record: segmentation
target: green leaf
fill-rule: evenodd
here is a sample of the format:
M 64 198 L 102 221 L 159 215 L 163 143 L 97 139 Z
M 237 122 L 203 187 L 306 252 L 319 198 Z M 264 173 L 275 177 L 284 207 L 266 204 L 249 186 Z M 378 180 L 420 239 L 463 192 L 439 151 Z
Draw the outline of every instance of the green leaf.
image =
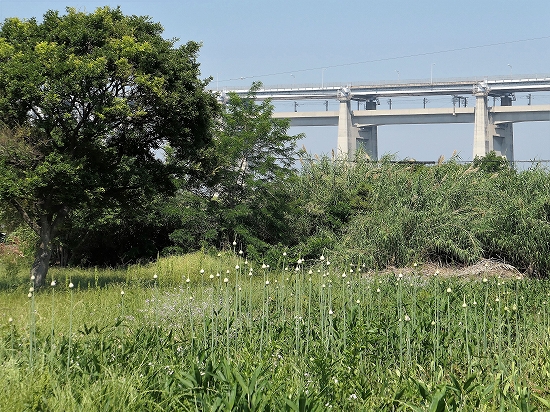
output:
M 463 390 L 467 393 L 471 392 L 477 385 L 470 386 L 476 380 L 477 376 L 476 374 L 472 374 L 468 376 L 463 386 Z
M 418 388 L 420 394 L 425 401 L 427 401 L 431 399 L 431 395 L 428 389 L 424 383 L 420 380 L 416 380 L 415 382 Z
M 238 370 L 234 369 L 233 370 L 233 374 L 235 378 L 236 378 L 242 389 L 245 394 L 246 394 L 250 393 L 248 391 L 249 387 L 248 386 L 241 375 Z
M 543 406 L 550 409 L 550 400 L 545 399 L 534 394 L 531 395 L 536 398 Z
M 434 395 L 431 402 L 429 410 L 431 412 L 443 412 L 445 409 L 445 401 L 446 387 L 443 387 L 443 388 L 437 391 Z

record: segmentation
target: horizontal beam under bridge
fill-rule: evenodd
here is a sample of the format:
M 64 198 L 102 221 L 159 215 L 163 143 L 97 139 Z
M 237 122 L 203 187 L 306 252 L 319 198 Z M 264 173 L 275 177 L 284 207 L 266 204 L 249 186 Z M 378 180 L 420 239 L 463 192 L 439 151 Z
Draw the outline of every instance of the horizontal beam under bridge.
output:
M 550 121 L 550 105 L 531 105 L 527 106 L 497 106 L 490 108 L 489 113 L 492 118 L 494 123 L 518 122 L 541 121 Z
M 404 124 L 429 124 L 452 123 L 474 123 L 475 114 L 474 107 L 465 108 L 434 108 L 378 110 L 360 110 L 352 111 L 352 117 L 354 125 L 363 126 L 393 125 Z M 534 121 L 550 121 L 550 105 L 532 105 L 530 106 L 497 106 L 489 108 L 489 113 L 494 123 L 500 123 Z M 313 112 L 273 112 L 273 118 L 284 119 L 289 119 L 292 126 L 338 126 L 339 111 L 317 111 Z

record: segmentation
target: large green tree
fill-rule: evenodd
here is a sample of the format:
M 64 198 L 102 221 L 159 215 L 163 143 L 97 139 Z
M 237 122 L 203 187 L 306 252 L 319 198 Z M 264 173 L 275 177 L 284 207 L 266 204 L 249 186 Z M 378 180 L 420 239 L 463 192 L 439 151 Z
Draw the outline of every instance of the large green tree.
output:
M 126 16 L 117 8 L 104 7 L 85 14 L 69 7 L 64 15 L 54 11 L 46 12 L 41 22 L 11 18 L 5 20 L 0 29 L 0 202 L 14 207 L 40 237 L 31 271 L 37 286 L 43 285 L 51 257 L 52 241 L 73 213 L 80 210 L 112 210 L 137 206 L 157 192 L 173 192 L 172 177 L 187 170 L 197 151 L 211 141 L 212 120 L 218 109 L 216 99 L 206 88 L 208 80 L 201 80 L 197 56 L 200 45 L 192 41 L 178 47 L 175 40 L 163 39 L 163 27 L 146 17 Z M 171 154 L 178 162 L 165 162 L 158 152 L 165 146 L 171 147 Z

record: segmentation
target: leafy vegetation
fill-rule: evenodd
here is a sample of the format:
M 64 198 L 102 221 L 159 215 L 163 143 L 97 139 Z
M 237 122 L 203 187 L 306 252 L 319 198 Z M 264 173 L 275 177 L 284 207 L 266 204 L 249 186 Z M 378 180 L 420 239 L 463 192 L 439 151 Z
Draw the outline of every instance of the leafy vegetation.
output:
M 516 171 L 508 165 L 495 172 L 471 165 L 460 164 L 453 159 L 435 166 L 395 163 L 389 157 L 375 163 L 359 158 L 353 163 L 332 161 L 328 159 L 306 161 L 290 196 L 300 204 L 299 215 L 291 219 L 301 237 L 300 242 L 292 247 L 295 256 L 310 257 L 318 256 L 328 250 L 341 262 L 361 262 L 371 268 L 400 267 L 428 261 L 459 265 L 473 263 L 485 257 L 502 260 L 532 274 L 545 275 L 550 271 L 550 216 L 546 213 L 550 203 L 550 182 L 547 171 L 537 167 L 524 171 Z
M 246 98 L 231 94 L 224 105 L 218 105 L 215 95 L 205 90 L 208 81 L 199 80 L 196 42 L 175 48 L 174 41 L 163 40 L 161 26 L 145 17 L 124 16 L 119 9 L 101 8 L 88 15 L 68 8 L 66 15 L 48 11 L 42 23 L 7 18 L 0 30 L 0 223 L 12 232 L 23 222 L 36 233 L 26 238 L 39 241 L 31 271 L 37 288 L 43 284 L 50 262 L 62 266 L 120 266 L 153 260 L 157 256 L 213 249 L 228 250 L 240 244 L 249 258 L 275 265 L 283 250 L 295 259 L 330 253 L 339 263 L 360 262 L 373 269 L 430 261 L 462 265 L 484 258 L 500 259 L 534 275 L 546 277 L 550 269 L 550 192 L 548 171 L 538 168 L 519 172 L 493 153 L 464 166 L 455 159 L 432 166 L 392 162 L 391 156 L 374 163 L 359 154 L 353 163 L 345 159 L 314 159 L 295 149 L 298 136 L 288 136 L 288 121 L 272 118 L 272 102 L 255 102 L 254 95 L 260 84 L 254 84 Z M 295 168 L 298 155 L 302 168 Z
M 18 211 L 21 217 L 40 237 L 31 273 L 35 278 L 37 287 L 42 286 L 49 266 L 54 240 L 64 233 L 61 239 L 74 248 L 84 241 L 88 232 L 114 226 L 103 222 L 132 218 L 145 210 L 152 195 L 174 192 L 171 176 L 189 171 L 189 167 L 182 169 L 161 160 L 155 152 L 168 144 L 180 167 L 193 162 L 197 151 L 211 140 L 212 119 L 218 109 L 215 97 L 205 89 L 208 82 L 199 80 L 199 66 L 196 59 L 200 44 L 191 42 L 176 48 L 175 41 L 162 39 L 162 26 L 146 17 L 126 16 L 118 9 L 105 7 L 88 14 L 68 7 L 65 16 L 53 11 L 46 13 L 41 24 L 34 20 L 6 19 L 0 29 L 0 203 Z M 78 219 L 69 224 L 72 215 L 79 215 L 91 227 L 75 227 Z
M 262 85 L 255 82 L 245 99 L 231 92 L 224 106 L 212 144 L 202 152 L 200 178 L 179 182 L 185 189 L 177 195 L 165 210 L 168 220 L 179 220 L 177 227 L 170 236 L 174 243 L 169 252 L 194 250 L 199 246 L 213 246 L 222 249 L 231 248 L 233 241 L 239 240 L 239 244 L 245 244 L 250 255 L 259 259 L 272 246 L 289 240 L 292 232 L 288 219 L 292 214 L 293 202 L 289 202 L 290 188 L 296 178 L 294 157 L 296 153 L 296 140 L 304 136 L 299 135 L 291 136 L 287 134 L 290 121 L 272 118 L 273 106 L 269 100 L 259 103 L 254 102 L 255 91 Z
M 489 276 L 483 272 L 478 279 L 446 278 L 417 266 L 411 274 L 365 275 L 357 266 L 336 267 L 326 254 L 308 262 L 289 261 L 283 254 L 277 267 L 253 265 L 238 250 L 218 256 L 199 253 L 162 259 L 147 266 L 132 266 L 123 271 L 52 269 L 48 275 L 58 282 L 37 294 L 21 288 L 12 292 L 0 292 L 0 386 L 4 392 L 0 402 L 2 411 L 37 410 L 290 410 L 378 410 L 383 411 L 544 410 L 550 407 L 550 392 L 547 384 L 550 377 L 550 310 L 547 280 Z
M 221 106 L 206 88 L 208 81 L 198 79 L 197 42 L 175 48 L 175 41 L 162 39 L 162 27 L 145 17 L 124 16 L 120 10 L 106 7 L 89 14 L 68 8 L 66 15 L 48 11 L 43 21 L 7 19 L 0 28 L 0 229 L 8 235 L 0 244 L 0 410 L 173 410 L 308 411 L 333 410 L 429 411 L 550 409 L 550 316 L 548 286 L 550 267 L 550 181 L 548 171 L 538 167 L 519 172 L 493 152 L 467 166 L 454 159 L 431 166 L 383 160 L 312 158 L 295 148 L 300 135 L 289 136 L 289 121 L 273 119 L 271 101 L 255 102 L 254 93 L 262 85 L 254 83 L 246 99 L 233 94 Z M 508 263 L 520 269 L 514 278 L 491 277 L 485 272 L 475 279 L 446 278 L 421 269 L 426 262 L 460 266 L 485 258 Z M 380 268 L 414 267 L 412 274 L 380 274 Z M 32 265 L 30 282 L 26 268 Z

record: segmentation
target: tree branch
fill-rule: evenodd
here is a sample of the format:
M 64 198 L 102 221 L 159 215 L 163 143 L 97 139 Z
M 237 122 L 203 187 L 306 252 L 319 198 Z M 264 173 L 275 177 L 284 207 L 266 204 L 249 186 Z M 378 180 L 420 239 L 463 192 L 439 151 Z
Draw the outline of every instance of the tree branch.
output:
M 13 205 L 16 209 L 23 219 L 37 235 L 40 235 L 40 228 L 38 224 L 34 221 L 32 220 L 28 214 L 19 203 L 15 200 L 13 200 Z

